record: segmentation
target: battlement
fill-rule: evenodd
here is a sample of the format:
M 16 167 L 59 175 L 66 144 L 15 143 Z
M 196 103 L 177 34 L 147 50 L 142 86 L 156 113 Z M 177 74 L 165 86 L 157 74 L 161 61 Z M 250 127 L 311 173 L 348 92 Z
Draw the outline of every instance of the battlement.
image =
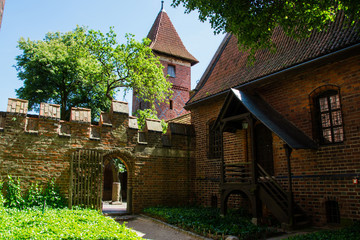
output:
M 23 134 L 29 134 L 41 136 L 51 136 L 58 135 L 58 137 L 87 139 L 91 141 L 108 142 L 114 137 L 121 141 L 131 145 L 151 145 L 155 144 L 170 147 L 175 145 L 172 141 L 172 135 L 187 136 L 192 136 L 194 132 L 191 125 L 175 123 L 169 123 L 169 127 L 167 133 L 163 134 L 160 120 L 146 119 L 144 130 L 140 130 L 137 122 L 137 118 L 129 115 L 129 107 L 127 102 L 117 101 L 112 101 L 111 107 L 109 112 L 102 112 L 100 116 L 100 120 L 98 124 L 92 124 L 91 119 L 91 110 L 86 108 L 81 108 L 75 107 L 71 108 L 70 121 L 64 121 L 60 119 L 61 113 L 60 105 L 45 103 L 41 103 L 39 115 L 28 114 L 28 100 L 9 98 L 8 103 L 7 112 L 0 112 L 0 131 L 5 132 L 9 132 L 17 130 L 18 135 L 23 130 Z
M 84 189 L 73 187 L 73 184 L 93 179 L 94 189 L 103 189 L 105 180 L 101 176 L 109 173 L 104 170 L 110 167 L 114 170 L 110 160 L 114 158 L 120 159 L 127 166 L 127 197 L 131 203 L 130 207 L 136 214 L 146 207 L 167 204 L 182 204 L 191 198 L 189 189 L 194 157 L 194 132 L 191 125 L 170 123 L 167 131 L 164 135 L 160 120 L 147 119 L 144 129 L 139 129 L 137 118 L 129 115 L 128 103 L 119 101 L 113 101 L 108 112 L 101 113 L 98 123 L 91 123 L 91 109 L 72 107 L 69 121 L 61 120 L 61 106 L 56 104 L 41 103 L 39 114 L 28 114 L 28 101 L 10 98 L 8 103 L 7 112 L 0 112 L 0 180 L 9 175 L 23 179 L 25 188 L 35 182 L 46 182 L 54 178 L 65 196 L 71 199 L 82 195 Z M 78 204 L 78 200 L 71 200 L 74 204 Z M 147 201 L 142 200 L 146 194 Z

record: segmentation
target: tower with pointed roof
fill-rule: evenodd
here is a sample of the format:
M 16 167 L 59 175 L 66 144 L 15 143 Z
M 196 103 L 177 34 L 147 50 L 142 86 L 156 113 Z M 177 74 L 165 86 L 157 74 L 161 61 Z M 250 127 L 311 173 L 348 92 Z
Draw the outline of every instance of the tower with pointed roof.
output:
M 163 7 L 163 0 L 162 2 L 162 7 L 153 24 L 147 36 L 151 41 L 150 47 L 153 51 L 155 55 L 160 57 L 160 61 L 164 68 L 164 74 L 172 84 L 172 89 L 173 93 L 171 99 L 165 103 L 156 103 L 156 111 L 157 109 L 159 119 L 168 120 L 185 114 L 188 112 L 183 108 L 189 99 L 191 87 L 191 66 L 195 65 L 198 61 L 195 57 L 190 54 L 185 47 L 170 19 Z M 133 97 L 133 104 L 132 111 L 134 112 L 139 109 L 144 109 L 147 107 L 141 99 L 138 99 L 135 94 Z

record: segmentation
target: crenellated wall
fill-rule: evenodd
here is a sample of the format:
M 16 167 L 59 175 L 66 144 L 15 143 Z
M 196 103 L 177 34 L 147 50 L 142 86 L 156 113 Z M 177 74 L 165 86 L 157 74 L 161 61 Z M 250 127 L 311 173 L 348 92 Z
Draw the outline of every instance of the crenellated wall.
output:
M 91 124 L 91 110 L 82 108 L 71 108 L 70 121 L 60 120 L 60 106 L 55 104 L 41 103 L 39 116 L 28 114 L 28 101 L 19 99 L 9 99 L 8 103 L 7 112 L 0 112 L 0 179 L 4 179 L 8 174 L 20 178 L 25 188 L 32 182 L 39 181 L 47 182 L 51 178 L 55 178 L 65 195 L 69 197 L 70 177 L 70 163 L 72 154 L 80 149 L 95 150 L 103 154 L 105 160 L 116 157 L 122 159 L 128 169 L 128 187 L 132 192 L 132 210 L 136 213 L 141 211 L 144 207 L 158 205 L 169 205 L 188 204 L 193 201 L 192 182 L 194 161 L 193 154 L 193 138 L 194 132 L 191 125 L 170 123 L 166 134 L 162 133 L 161 121 L 147 119 L 144 131 L 140 131 L 137 124 L 137 119 L 129 115 L 129 111 L 127 102 L 113 101 L 109 112 L 101 114 L 99 123 L 95 125 Z

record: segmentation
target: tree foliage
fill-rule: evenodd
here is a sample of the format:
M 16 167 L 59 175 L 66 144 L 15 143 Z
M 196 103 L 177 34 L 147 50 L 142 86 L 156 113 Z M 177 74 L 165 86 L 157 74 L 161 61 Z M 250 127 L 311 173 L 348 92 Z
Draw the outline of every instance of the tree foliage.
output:
M 147 108 L 148 109 L 141 110 L 139 109 L 134 113 L 137 118 L 138 126 L 139 124 L 140 129 L 144 129 L 146 123 L 146 119 L 154 119 L 158 120 L 159 119 L 157 115 L 157 113 L 155 109 Z M 168 125 L 163 118 L 161 121 L 161 124 L 164 135 L 166 133 L 168 126 Z
M 19 79 L 24 81 L 24 86 L 16 90 L 18 97 L 29 100 L 29 107 L 37 110 L 41 102 L 61 103 L 62 119 L 68 118 L 71 107 L 82 107 L 91 108 L 93 117 L 99 114 L 100 110 L 108 110 L 111 101 L 121 87 L 126 94 L 131 88 L 136 92 L 138 97 L 149 103 L 154 108 L 154 101 L 164 102 L 171 93 L 170 84 L 164 77 L 161 64 L 158 58 L 154 56 L 149 46 L 150 40 L 145 38 L 140 42 L 136 41 L 131 33 L 126 35 L 126 43 L 119 43 L 116 35 L 112 28 L 105 34 L 99 31 L 89 30 L 84 27 L 77 27 L 73 31 L 62 33 L 47 33 L 43 40 L 35 41 L 21 38 L 18 43 L 18 47 L 23 53 L 16 57 L 17 63 L 16 67 Z
M 271 39 L 272 33 L 277 26 L 282 27 L 286 34 L 296 39 L 304 38 L 309 36 L 313 29 L 322 30 L 327 28 L 329 22 L 334 21 L 337 13 L 344 10 L 349 22 L 353 22 L 359 19 L 360 15 L 360 1 L 356 0 L 255 0 L 250 1 L 230 0 L 173 0 L 172 5 L 176 7 L 182 4 L 186 9 L 186 13 L 197 10 L 201 21 L 209 21 L 215 33 L 228 32 L 236 35 L 241 50 L 249 51 L 252 55 L 259 49 L 275 49 Z

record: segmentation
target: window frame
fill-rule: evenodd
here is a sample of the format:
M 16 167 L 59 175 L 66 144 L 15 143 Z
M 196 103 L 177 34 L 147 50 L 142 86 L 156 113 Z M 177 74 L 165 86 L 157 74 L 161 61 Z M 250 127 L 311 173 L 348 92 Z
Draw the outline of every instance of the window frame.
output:
M 340 144 L 345 141 L 345 137 L 343 116 L 342 109 L 340 92 L 338 88 L 333 88 L 329 89 L 323 89 L 316 94 L 313 99 L 314 103 L 314 107 L 316 122 L 315 120 L 316 130 L 316 134 L 320 144 L 323 145 L 327 145 Z M 325 135 L 325 130 L 330 130 L 330 135 Z M 332 103 L 332 99 L 335 95 L 335 101 Z M 324 126 L 327 122 L 329 126 Z M 333 103 L 337 105 L 334 108 Z M 341 131 L 337 134 L 336 131 Z M 335 138 L 341 138 L 338 140 Z
M 218 128 L 215 129 L 213 128 L 215 121 L 209 121 L 207 125 L 208 129 L 207 134 L 208 132 L 208 136 L 207 138 L 208 144 L 207 148 L 208 150 L 208 154 L 207 154 L 209 159 L 220 159 L 222 156 L 223 149 L 222 142 L 222 135 L 220 129 Z
M 167 75 L 169 75 L 169 77 L 175 78 L 176 76 L 176 69 L 175 65 L 168 65 L 167 68 Z M 172 72 L 169 71 L 169 69 L 173 69 L 173 75 Z
M 338 201 L 334 200 L 327 200 L 325 203 L 325 208 L 327 224 L 340 224 L 341 219 L 340 208 Z

